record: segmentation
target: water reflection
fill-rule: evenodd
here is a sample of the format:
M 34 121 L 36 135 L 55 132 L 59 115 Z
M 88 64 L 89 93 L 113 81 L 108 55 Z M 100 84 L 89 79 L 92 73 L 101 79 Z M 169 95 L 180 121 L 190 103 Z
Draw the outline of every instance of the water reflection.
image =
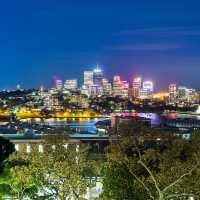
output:
M 107 118 L 102 118 L 98 119 L 96 118 L 92 119 L 86 118 L 81 118 L 77 119 L 73 118 L 69 119 L 70 118 L 65 119 L 51 118 L 49 119 L 42 119 L 38 120 L 40 121 L 33 119 L 28 122 L 34 122 L 38 123 L 42 125 L 47 125 L 55 127 L 68 127 L 74 131 L 80 133 L 78 132 L 82 132 L 86 133 L 86 132 L 95 134 L 97 131 L 95 124 L 99 121 L 105 120 Z
M 47 125 L 55 127 L 68 127 L 74 131 L 80 133 L 80 132 L 89 133 L 93 133 L 93 134 L 97 133 L 97 130 L 95 125 L 98 121 L 102 121 L 107 119 L 109 118 L 92 118 L 94 119 L 88 118 L 78 118 L 80 119 L 74 118 L 56 118 L 42 119 L 36 118 L 38 119 L 31 119 L 25 120 L 31 123 L 32 122 L 37 123 L 43 125 Z M 151 126 L 156 126 L 160 125 L 161 121 L 160 115 L 155 113 L 136 113 L 137 115 L 138 116 L 147 119 L 149 119 L 151 123 Z M 132 116 L 131 114 L 132 117 L 136 116 L 136 115 Z
M 142 117 L 146 119 L 149 119 L 151 123 L 151 126 L 159 126 L 161 123 L 161 118 L 159 114 L 155 113 L 139 113 L 139 117 Z

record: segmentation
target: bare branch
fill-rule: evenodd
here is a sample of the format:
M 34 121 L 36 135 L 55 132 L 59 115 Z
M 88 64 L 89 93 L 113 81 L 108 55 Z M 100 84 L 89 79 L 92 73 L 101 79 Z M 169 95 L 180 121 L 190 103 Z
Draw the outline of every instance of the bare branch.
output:
M 181 181 L 182 181 L 183 178 L 192 174 L 192 173 L 198 166 L 198 164 L 188 172 L 179 177 L 178 179 L 165 188 L 164 187 L 163 192 L 165 192 L 169 189 L 177 184 Z
M 175 198 L 184 197 L 194 197 L 194 194 L 184 193 L 180 194 L 173 194 L 166 197 L 166 199 L 171 199 L 175 197 Z
M 161 191 L 154 176 L 151 171 L 141 159 L 137 162 L 140 164 L 145 168 L 151 177 L 158 192 L 161 197 Z
M 137 176 L 132 170 L 127 163 L 126 165 L 129 171 L 134 177 L 144 188 L 148 193 L 151 199 L 155 199 L 154 198 L 152 195 L 150 190 L 141 179 L 137 177 Z

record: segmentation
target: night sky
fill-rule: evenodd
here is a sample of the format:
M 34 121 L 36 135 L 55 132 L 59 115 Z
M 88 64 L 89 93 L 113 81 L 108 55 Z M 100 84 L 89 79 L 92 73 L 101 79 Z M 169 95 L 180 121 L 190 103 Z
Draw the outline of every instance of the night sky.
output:
M 49 0 L 26 0 L 22 1 L 18 0 L 1 1 L 0 8 L 0 65 L 1 71 L 0 88 L 14 88 L 18 82 L 24 87 L 51 86 L 53 77 L 59 77 L 63 79 L 72 78 L 82 78 L 83 69 L 93 69 L 97 63 L 101 65 L 106 76 L 110 78 L 115 74 L 120 74 L 123 79 L 131 80 L 135 75 L 140 75 L 147 79 L 155 80 L 157 89 L 161 89 L 166 88 L 168 83 L 173 82 L 192 87 L 200 88 L 200 3 L 193 0 L 188 1 L 180 0 L 122 0 L 97 0 L 90 1 L 84 0 L 76 1 L 62 0 L 57 0 L 53 1 Z

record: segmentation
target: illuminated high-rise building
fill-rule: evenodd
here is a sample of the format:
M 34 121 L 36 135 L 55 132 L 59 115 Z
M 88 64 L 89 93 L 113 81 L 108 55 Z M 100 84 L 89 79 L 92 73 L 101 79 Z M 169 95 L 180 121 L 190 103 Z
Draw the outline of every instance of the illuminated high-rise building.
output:
M 112 94 L 112 85 L 107 79 L 103 78 L 102 81 L 102 87 L 103 93 L 104 95 L 108 95 L 108 96 Z
M 57 90 L 61 90 L 63 87 L 63 81 L 58 79 L 56 80 L 55 81 L 55 87 Z
M 94 74 L 93 71 L 84 71 L 84 85 L 88 87 L 88 86 L 92 86 L 93 84 L 93 78 Z
M 140 91 L 140 98 L 145 99 L 145 98 L 149 98 L 152 94 L 154 90 L 154 85 L 152 81 L 144 81 L 142 85 L 142 89 Z
M 198 102 L 197 93 L 195 90 L 195 89 L 184 87 L 186 86 L 179 86 L 177 89 L 177 101 L 180 103 L 196 103 Z
M 169 87 L 169 102 L 171 103 L 175 103 L 175 102 L 177 98 L 177 85 L 175 84 L 170 84 Z
M 66 90 L 70 90 L 74 91 L 77 90 L 78 86 L 78 82 L 77 79 L 72 79 L 70 80 L 66 80 L 64 86 L 64 87 Z
M 137 77 L 133 79 L 132 88 L 132 95 L 134 98 L 138 98 L 140 94 L 140 92 L 142 85 L 142 81 L 141 77 Z
M 113 78 L 113 84 L 116 83 L 120 83 L 121 81 L 121 79 L 119 75 L 115 75 Z
M 101 70 L 98 65 L 97 66 L 94 70 L 93 73 L 93 77 L 94 85 L 98 86 L 102 86 L 103 74 L 102 68 Z
M 129 83 L 126 81 L 122 81 L 122 85 L 121 96 L 127 98 L 128 98 L 129 94 Z
M 121 96 L 121 90 L 122 86 L 120 76 L 117 75 L 113 77 L 113 96 Z
M 127 98 L 129 93 L 129 85 L 127 81 L 122 81 L 120 77 L 121 76 L 114 76 L 113 79 L 113 96 L 119 96 Z
M 144 89 L 148 91 L 150 92 L 148 93 L 152 93 L 154 90 L 154 85 L 152 81 L 144 81 L 143 84 L 143 89 Z

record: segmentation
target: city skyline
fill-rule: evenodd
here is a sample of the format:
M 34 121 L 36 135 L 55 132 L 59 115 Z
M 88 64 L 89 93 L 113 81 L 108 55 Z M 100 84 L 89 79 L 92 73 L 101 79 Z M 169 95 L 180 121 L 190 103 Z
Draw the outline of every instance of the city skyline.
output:
M 159 200 L 200 200 L 200 83 L 199 79 L 200 69 L 200 0 L 171 0 L 167 1 L 139 0 L 20 0 L 16 1 L 0 1 L 0 67 L 1 71 L 0 86 L 0 199 L 32 200 L 41 199 L 64 200 L 144 200 L 148 199 Z
M 60 77 L 63 79 L 67 79 L 76 77 L 80 79 L 83 69 L 92 69 L 96 62 L 100 64 L 109 79 L 118 72 L 123 78 L 130 81 L 132 77 L 140 75 L 154 80 L 159 89 L 165 88 L 172 82 L 191 87 L 199 88 L 200 59 L 200 26 L 199 24 L 200 14 L 197 9 L 200 4 L 196 1 L 182 1 L 176 0 L 172 2 L 158 2 L 152 5 L 148 0 L 127 2 L 106 1 L 96 2 L 87 1 L 74 3 L 69 1 L 27 1 L 23 0 L 19 2 L 13 2 L 12 6 L 7 2 L 2 2 L 0 9 L 1 16 L 0 21 L 1 26 L 0 30 L 0 62 L 2 77 L 0 81 L 0 88 L 14 88 L 19 82 L 24 88 L 38 87 L 42 85 L 50 86 L 52 82 L 53 77 Z
M 160 88 L 156 85 L 155 81 L 151 78 L 149 77 L 147 78 L 140 74 L 141 75 L 130 76 L 128 76 L 132 78 L 128 79 L 124 79 L 119 73 L 114 73 L 112 77 L 108 77 L 104 72 L 104 71 L 98 63 L 93 69 L 91 68 L 87 68 L 82 71 L 81 77 L 74 77 L 76 76 L 71 77 L 63 78 L 65 76 L 54 76 L 52 77 L 50 85 L 41 84 L 36 87 L 32 87 L 32 89 L 42 88 L 50 89 L 51 88 L 55 88 L 59 87 L 59 90 L 63 88 L 67 89 L 67 88 L 66 84 L 70 84 L 77 85 L 74 87 L 81 89 L 85 84 L 87 87 L 87 83 L 85 83 L 85 74 L 89 73 L 89 79 L 90 85 L 99 85 L 93 80 L 95 80 L 94 75 L 95 71 L 99 70 L 102 74 L 100 79 L 103 79 L 98 81 L 100 81 L 100 82 L 104 80 L 109 83 L 113 85 L 113 82 L 116 76 L 120 78 L 122 82 L 127 82 L 129 86 L 127 87 L 132 88 L 134 88 L 134 81 L 140 78 L 141 84 L 145 82 L 150 82 L 154 85 L 153 86 L 155 92 L 164 91 L 168 91 L 170 85 L 173 84 L 185 87 L 186 86 L 190 88 L 193 88 L 188 85 L 184 84 L 179 84 L 176 82 L 170 82 L 166 87 Z M 5 88 L 2 90 L 7 90 L 24 89 L 31 89 L 31 88 L 24 87 L 19 83 L 10 89 L 11 88 Z M 200 89 L 198 88 L 194 88 L 198 90 Z M 92 82 L 90 82 L 91 81 L 90 79 L 92 78 Z M 91 78 L 91 74 L 92 72 L 92 76 Z

